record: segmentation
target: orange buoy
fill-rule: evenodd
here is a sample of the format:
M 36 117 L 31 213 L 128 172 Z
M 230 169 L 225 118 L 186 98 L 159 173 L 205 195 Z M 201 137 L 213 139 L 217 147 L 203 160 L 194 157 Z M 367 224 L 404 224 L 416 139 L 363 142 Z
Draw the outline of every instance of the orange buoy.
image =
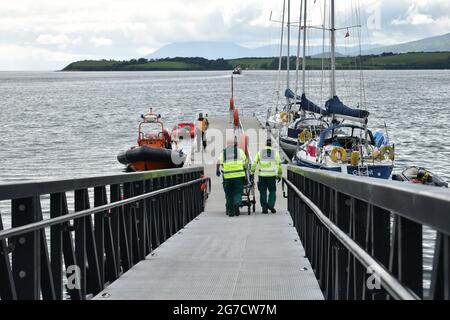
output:
M 230 100 L 230 104 L 229 108 L 230 112 L 232 110 L 234 110 L 235 106 L 233 97 L 231 97 Z
M 239 127 L 239 122 L 240 124 L 239 117 L 239 112 L 237 108 L 235 108 L 233 114 L 233 122 L 235 127 Z

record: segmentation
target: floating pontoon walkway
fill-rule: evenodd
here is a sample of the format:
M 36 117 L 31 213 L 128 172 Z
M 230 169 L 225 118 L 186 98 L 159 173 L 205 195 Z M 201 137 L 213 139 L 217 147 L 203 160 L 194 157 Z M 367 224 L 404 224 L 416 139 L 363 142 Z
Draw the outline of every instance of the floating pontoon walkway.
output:
M 94 298 L 99 299 L 232 299 L 323 299 L 323 295 L 308 260 L 304 257 L 305 253 L 286 207 L 286 199 L 282 198 L 281 184 L 278 184 L 277 207 L 278 213 L 263 215 L 258 202 L 256 212 L 248 216 L 246 208 L 242 208 L 240 217 L 229 217 L 225 215 L 224 193 L 222 187 L 222 178 L 215 177 L 215 166 L 211 163 L 205 163 L 205 174 L 212 179 L 211 193 L 206 205 L 205 211 L 153 251 L 146 259 L 138 263 Z M 232 127 L 227 117 L 210 117 L 210 128 L 223 132 Z M 256 118 L 242 118 L 242 125 L 245 130 L 260 130 L 260 125 Z M 265 144 L 265 138 L 250 140 L 250 150 L 257 150 Z M 201 157 L 201 154 L 195 154 L 195 158 Z

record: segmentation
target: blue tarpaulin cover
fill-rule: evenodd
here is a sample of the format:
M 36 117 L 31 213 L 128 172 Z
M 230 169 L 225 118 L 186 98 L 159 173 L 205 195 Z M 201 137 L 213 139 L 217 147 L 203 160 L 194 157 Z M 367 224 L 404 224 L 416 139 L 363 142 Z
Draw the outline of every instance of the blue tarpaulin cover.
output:
M 384 145 L 388 145 L 389 143 L 389 138 L 382 132 L 378 131 L 374 133 L 373 132 L 373 136 L 375 141 L 375 145 L 377 148 L 381 148 Z
M 357 109 L 353 109 L 344 105 L 337 96 L 336 96 L 327 101 L 325 106 L 327 111 L 332 114 L 337 114 L 358 118 L 365 118 L 369 116 L 369 112 L 365 110 Z
M 305 94 L 301 94 L 303 95 L 301 97 L 297 96 L 297 102 L 296 102 L 298 105 L 298 100 L 300 100 L 300 109 L 306 111 L 315 113 L 323 115 L 328 115 L 327 111 L 321 108 L 311 101 L 307 99 Z M 294 99 L 295 94 L 294 93 L 291 89 L 286 89 L 285 94 L 286 98 Z

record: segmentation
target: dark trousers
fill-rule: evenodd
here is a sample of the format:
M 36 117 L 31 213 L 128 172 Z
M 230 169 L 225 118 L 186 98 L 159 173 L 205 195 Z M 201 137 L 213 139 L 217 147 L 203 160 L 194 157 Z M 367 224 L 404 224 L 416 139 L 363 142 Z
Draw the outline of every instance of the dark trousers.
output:
M 276 200 L 276 177 L 263 177 L 259 176 L 258 179 L 258 189 L 260 193 L 260 203 L 262 208 L 265 209 L 270 208 L 274 208 Z M 267 198 L 267 190 L 269 194 Z
M 206 137 L 205 134 L 207 133 L 202 131 L 202 141 L 203 149 L 206 149 L 206 144 L 207 146 L 206 141 Z
M 223 181 L 223 187 L 225 192 L 226 202 L 226 210 L 228 214 L 234 212 L 234 206 L 236 205 L 240 206 L 242 201 L 244 182 L 244 177 L 239 177 L 241 178 L 237 178 L 225 179 Z

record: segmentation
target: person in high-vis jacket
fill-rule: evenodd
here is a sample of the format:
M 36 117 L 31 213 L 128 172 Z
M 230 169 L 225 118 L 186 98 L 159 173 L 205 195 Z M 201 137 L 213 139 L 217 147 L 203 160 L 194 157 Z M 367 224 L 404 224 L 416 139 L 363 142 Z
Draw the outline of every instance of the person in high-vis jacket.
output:
M 255 172 L 258 165 L 259 165 L 258 178 L 258 189 L 260 193 L 260 202 L 262 209 L 262 213 L 267 214 L 269 209 L 272 213 L 276 213 L 275 205 L 276 199 L 276 182 L 281 181 L 282 171 L 281 158 L 279 153 L 271 148 L 271 139 L 268 139 L 264 148 L 257 152 L 253 163 L 251 167 L 251 179 L 253 182 Z M 267 190 L 269 194 L 267 198 Z
M 238 147 L 236 137 L 234 140 L 228 141 L 227 146 L 222 152 L 218 160 L 216 168 L 216 175 L 221 176 L 221 166 L 223 173 L 223 184 L 226 200 L 226 214 L 230 216 L 239 216 L 240 212 L 239 210 L 242 200 L 244 184 L 246 177 L 247 158 L 244 151 Z

